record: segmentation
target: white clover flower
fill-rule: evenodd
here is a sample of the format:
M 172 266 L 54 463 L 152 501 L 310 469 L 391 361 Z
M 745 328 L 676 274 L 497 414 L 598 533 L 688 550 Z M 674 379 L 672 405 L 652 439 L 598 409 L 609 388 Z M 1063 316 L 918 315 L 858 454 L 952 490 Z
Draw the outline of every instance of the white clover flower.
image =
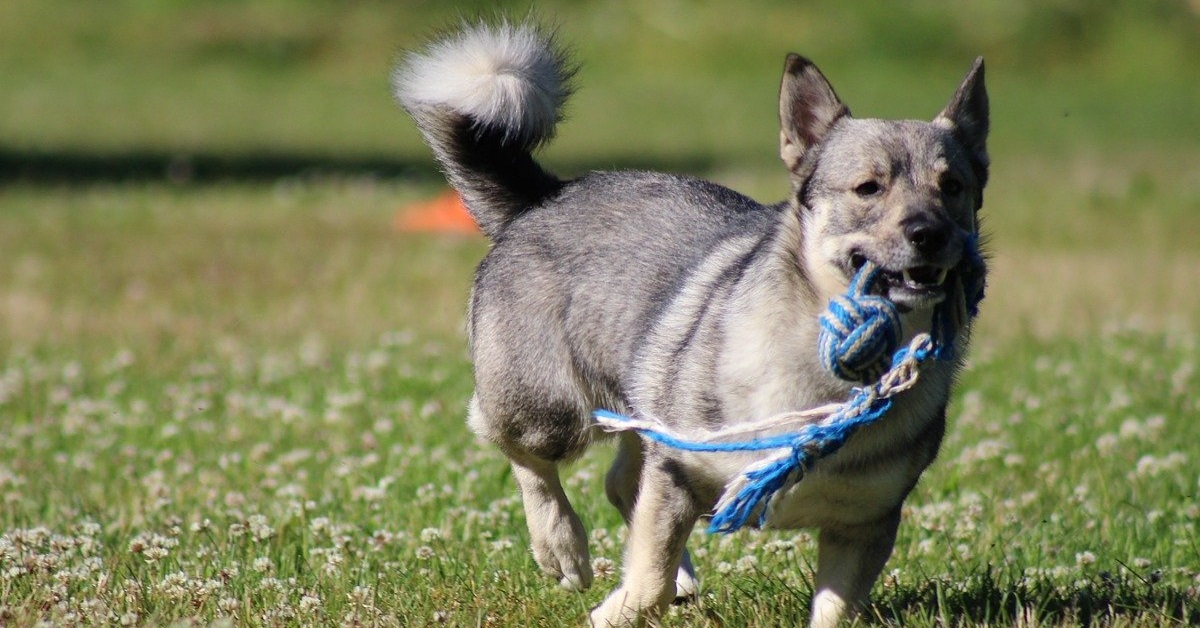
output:
M 272 563 L 270 559 L 265 557 L 260 557 L 253 560 L 252 567 L 255 572 L 262 573 L 266 573 L 270 571 L 272 567 Z
M 442 404 L 436 400 L 431 400 L 424 403 L 418 412 L 421 419 L 427 419 L 442 410 Z
M 415 552 L 416 558 L 423 560 L 428 560 L 433 558 L 435 554 L 434 550 L 428 546 L 420 546 Z
M 436 487 L 432 484 L 426 484 L 418 487 L 416 494 L 417 500 L 419 504 L 427 504 L 431 503 L 436 499 L 437 493 Z
M 893 588 L 898 585 L 900 581 L 901 571 L 900 569 L 891 569 L 885 576 L 883 580 L 883 586 L 889 588 Z
M 230 508 L 242 508 L 246 503 L 247 499 L 243 493 L 236 491 L 229 491 L 224 497 L 224 505 Z
M 616 566 L 614 561 L 606 557 L 597 557 L 593 559 L 591 564 L 595 578 L 603 580 L 612 577 L 616 572 Z
M 742 573 L 751 573 L 756 571 L 758 561 L 757 556 L 751 555 L 745 555 L 738 559 L 736 566 L 737 570 Z
M 374 597 L 374 590 L 372 587 L 359 585 L 354 587 L 347 595 L 348 600 L 353 603 L 360 605 L 365 605 L 370 603 Z
M 0 564 L 15 562 L 18 552 L 14 544 L 7 536 L 0 537 Z
M 1149 559 L 1142 557 L 1135 557 L 1132 561 L 1132 565 L 1140 569 L 1146 569 L 1150 567 L 1152 563 Z
M 1087 551 L 1076 553 L 1075 557 L 1077 565 L 1082 566 L 1091 565 L 1095 563 L 1097 559 L 1094 553 Z
M 439 540 L 443 537 L 440 529 L 432 527 L 428 527 L 421 530 L 419 537 L 422 542 L 429 543 Z
M 344 563 L 344 558 L 340 551 L 335 549 L 325 553 L 325 564 L 323 568 L 327 575 L 334 575 L 338 572 L 340 565 Z
M 388 496 L 384 486 L 364 486 L 354 487 L 351 492 L 351 497 L 357 500 L 367 502 L 380 502 Z
M 165 558 L 169 553 L 167 549 L 160 547 L 149 547 L 142 552 L 142 555 L 145 561 L 152 563 Z
M 327 517 L 319 517 L 312 519 L 309 525 L 310 531 L 314 534 L 320 534 L 328 532 L 331 526 L 330 521 Z
M 793 544 L 787 540 L 775 539 L 764 544 L 763 549 L 769 554 L 784 554 L 794 549 Z
M 248 526 L 253 538 L 257 541 L 262 541 L 270 538 L 275 535 L 275 531 L 271 525 L 269 525 L 267 517 L 260 514 L 250 515 L 247 521 Z
M 305 593 L 300 599 L 298 603 L 299 607 L 302 612 L 311 612 L 319 608 L 321 604 L 321 600 L 314 593 Z
M 1105 433 L 1098 437 L 1095 442 L 1095 446 L 1099 454 L 1106 456 L 1115 451 L 1120 442 L 1118 435 L 1111 433 Z
M 281 603 L 263 611 L 261 616 L 264 623 L 270 625 L 284 624 L 289 623 L 295 619 L 296 614 L 294 609 L 285 603 Z
M 1005 466 L 1010 468 L 1020 466 L 1025 464 L 1025 459 L 1023 455 L 1010 453 L 1004 456 L 1003 462 Z
M 186 574 L 182 572 L 176 572 L 166 575 L 163 579 L 157 586 L 158 591 L 163 595 L 173 600 L 178 600 L 187 595 L 189 586 L 190 580 Z
M 393 542 L 395 538 L 394 534 L 386 530 L 377 530 L 372 533 L 371 539 L 373 544 L 372 548 L 377 551 L 382 549 Z

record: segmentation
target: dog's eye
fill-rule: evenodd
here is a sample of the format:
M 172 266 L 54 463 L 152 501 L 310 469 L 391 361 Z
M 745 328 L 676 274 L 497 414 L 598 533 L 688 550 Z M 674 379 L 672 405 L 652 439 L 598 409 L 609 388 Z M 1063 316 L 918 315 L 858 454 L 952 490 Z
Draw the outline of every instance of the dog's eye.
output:
M 868 181 L 858 185 L 854 189 L 854 191 L 858 196 L 866 198 L 875 196 L 882 192 L 882 187 L 877 181 Z
M 940 183 L 940 188 L 943 194 L 950 196 L 956 196 L 963 191 L 963 186 L 962 182 L 955 178 L 945 178 Z

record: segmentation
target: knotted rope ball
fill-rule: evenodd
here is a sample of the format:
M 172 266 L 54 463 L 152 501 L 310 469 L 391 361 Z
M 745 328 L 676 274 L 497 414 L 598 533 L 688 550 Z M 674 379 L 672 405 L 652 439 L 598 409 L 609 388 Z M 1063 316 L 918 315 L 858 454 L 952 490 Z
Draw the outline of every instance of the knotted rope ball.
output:
M 840 379 L 866 384 L 877 380 L 888 370 L 902 334 L 900 317 L 895 305 L 884 297 L 866 293 L 880 272 L 873 262 L 868 261 L 856 274 L 846 294 L 833 298 L 820 318 L 821 328 L 818 343 L 819 358 L 826 369 Z

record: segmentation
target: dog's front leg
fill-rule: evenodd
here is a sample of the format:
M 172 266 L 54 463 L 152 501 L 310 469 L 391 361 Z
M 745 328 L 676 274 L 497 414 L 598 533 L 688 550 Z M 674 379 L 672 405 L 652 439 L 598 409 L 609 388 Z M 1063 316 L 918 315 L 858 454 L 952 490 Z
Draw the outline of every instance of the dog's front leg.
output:
M 813 600 L 810 628 L 832 628 L 845 618 L 852 618 L 865 606 L 871 588 L 892 552 L 900 517 L 899 508 L 876 523 L 844 528 L 823 528 L 819 536 L 816 590 Z
M 616 459 L 606 477 L 606 492 L 610 501 L 620 512 L 627 526 L 631 525 L 634 505 L 637 501 L 643 465 L 643 444 L 639 435 L 631 432 L 625 432 L 620 437 Z M 675 602 L 685 601 L 696 596 L 700 585 L 686 547 L 682 552 L 680 566 L 675 579 Z
M 591 625 L 600 628 L 610 628 L 640 625 L 647 619 L 653 620 L 676 596 L 676 576 L 680 566 L 686 540 L 700 515 L 699 508 L 686 485 L 681 469 L 673 461 L 646 459 L 641 476 L 641 484 L 629 524 L 629 538 L 625 554 L 623 582 L 604 602 L 593 610 L 590 617 Z

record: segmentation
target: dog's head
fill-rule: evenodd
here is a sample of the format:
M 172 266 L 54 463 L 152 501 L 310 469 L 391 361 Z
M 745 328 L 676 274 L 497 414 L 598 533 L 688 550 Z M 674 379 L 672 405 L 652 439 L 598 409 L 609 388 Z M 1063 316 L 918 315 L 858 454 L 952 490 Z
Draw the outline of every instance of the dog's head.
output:
M 989 114 L 982 59 L 977 59 L 945 109 L 931 121 L 855 119 L 816 66 L 798 55 L 788 56 L 781 88 L 781 157 L 793 175 L 793 203 L 803 223 L 802 259 L 818 288 L 826 297 L 842 292 L 858 268 L 868 259 L 882 268 L 887 297 L 905 310 L 929 308 L 944 299 L 946 274 L 962 260 L 966 241 L 977 229 L 977 216 L 988 174 L 986 143 Z

